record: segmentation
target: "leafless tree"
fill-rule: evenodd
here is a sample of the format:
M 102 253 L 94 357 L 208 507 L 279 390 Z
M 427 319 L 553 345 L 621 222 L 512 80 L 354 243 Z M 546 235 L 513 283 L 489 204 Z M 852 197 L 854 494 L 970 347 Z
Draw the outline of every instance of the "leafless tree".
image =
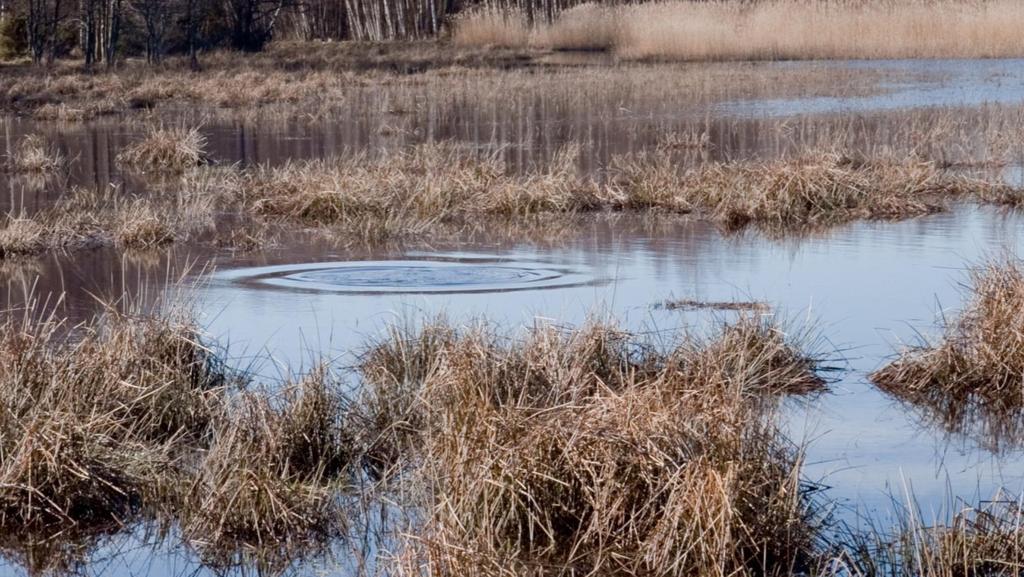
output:
M 44 62 L 51 64 L 56 55 L 57 36 L 61 24 L 66 16 L 63 0 L 26 0 L 27 5 L 26 16 L 26 27 L 27 39 L 31 56 L 34 63 L 39 64 Z
M 231 26 L 231 45 L 236 49 L 249 52 L 259 51 L 272 39 L 277 22 L 282 10 L 292 4 L 292 0 L 227 0 L 227 12 Z
M 139 17 L 142 22 L 145 34 L 147 63 L 159 63 L 163 58 L 165 41 L 174 20 L 174 15 L 176 8 L 174 0 L 130 0 L 130 6 L 133 12 Z

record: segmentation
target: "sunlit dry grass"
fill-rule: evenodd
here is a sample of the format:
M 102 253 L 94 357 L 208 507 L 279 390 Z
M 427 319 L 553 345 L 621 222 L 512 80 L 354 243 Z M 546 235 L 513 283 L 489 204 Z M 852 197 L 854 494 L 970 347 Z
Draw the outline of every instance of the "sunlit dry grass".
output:
M 30 215 L 10 214 L 0 217 L 0 260 L 22 256 L 30 256 L 52 251 L 73 251 L 113 245 L 123 249 L 149 249 L 184 240 L 194 233 L 212 228 L 216 198 L 196 192 L 167 196 L 156 194 L 144 198 L 122 197 L 115 188 L 102 191 L 73 189 L 51 207 Z
M 206 138 L 197 127 L 170 127 L 158 126 L 150 129 L 143 139 L 123 149 L 117 156 L 118 162 L 130 167 L 147 170 L 183 171 L 206 162 Z
M 985 58 L 1018 57 L 1024 54 L 1017 39 L 1017 31 L 1024 23 L 1024 7 L 1012 0 L 971 1 L 967 0 L 913 1 L 897 3 L 874 0 L 831 2 L 820 0 L 774 0 L 752 3 L 731 0 L 696 2 L 672 0 L 606 7 L 591 3 L 563 12 L 551 23 L 530 24 L 514 11 L 499 15 L 492 9 L 466 15 L 456 26 L 454 37 L 462 45 L 490 46 L 489 32 L 504 46 L 611 50 L 623 58 L 709 61 L 744 60 L 951 58 Z
M 400 332 L 368 353 L 362 369 L 370 387 L 360 404 L 368 455 L 376 467 L 414 484 L 424 512 L 396 561 L 396 573 L 414 575 L 463 574 L 493 575 L 565 572 L 666 575 L 769 574 L 807 569 L 815 552 L 816 531 L 807 491 L 800 477 L 800 453 L 782 438 L 763 411 L 766 397 L 821 390 L 824 383 L 815 373 L 816 365 L 771 323 L 750 316 L 706 339 L 683 340 L 673 352 L 660 353 L 614 327 L 596 325 L 568 332 L 540 326 L 521 340 L 507 341 L 484 328 L 460 332 L 441 324 L 411 334 Z
M 350 485 L 348 477 L 352 446 L 343 427 L 343 401 L 325 368 L 310 372 L 295 384 L 285 384 L 277 394 L 266 391 L 248 392 L 231 401 L 227 413 L 213 431 L 213 439 L 181 515 L 184 536 L 207 557 L 220 564 L 241 549 L 256 548 L 268 559 L 287 559 L 298 550 L 318 546 L 342 534 L 347 521 L 340 495 Z
M 1004 448 L 1019 443 L 1024 409 L 1024 390 L 1020 385 L 1024 367 L 1024 268 L 1015 257 L 1007 257 L 972 268 L 967 302 L 959 316 L 947 322 L 942 340 L 907 348 L 899 358 L 872 374 L 871 379 L 883 390 L 927 412 L 931 420 L 954 432 L 979 434 L 982 443 L 993 448 Z
M 45 173 L 58 170 L 67 165 L 67 159 L 54 145 L 46 141 L 43 137 L 36 135 L 30 135 L 24 137 L 17 142 L 12 150 L 8 152 L 5 158 L 4 168 L 11 172 L 20 173 Z
M 363 156 L 290 164 L 283 167 L 243 170 L 237 179 L 227 181 L 220 193 L 241 203 L 243 212 L 321 226 L 336 226 L 366 238 L 380 239 L 421 235 L 444 226 L 475 226 L 497 219 L 526 221 L 539 215 L 621 210 L 690 213 L 712 220 L 731 230 L 752 225 L 779 232 L 826 227 L 860 219 L 903 219 L 943 210 L 948 199 L 971 196 L 990 201 L 994 195 L 1015 195 L 1016 190 L 998 182 L 965 176 L 913 155 L 856 158 L 825 150 L 811 150 L 791 158 L 769 161 L 708 162 L 690 170 L 678 165 L 671 155 L 662 151 L 615 158 L 605 179 L 583 176 L 576 166 L 578 147 L 565 146 L 548 168 L 520 174 L 509 171 L 499 160 L 445 144 L 429 144 L 374 158 Z
M 194 441 L 205 436 L 217 410 L 217 391 L 229 382 L 213 355 L 198 339 L 196 327 L 185 317 L 170 315 L 160 320 L 113 311 L 89 324 L 70 328 L 52 313 L 33 309 L 21 313 L 5 313 L 0 339 L 0 386 L 4 391 L 0 417 L 0 524 L 7 531 L 51 526 L 83 526 L 128 523 L 147 500 L 172 489 L 181 465 L 175 446 L 187 439 Z

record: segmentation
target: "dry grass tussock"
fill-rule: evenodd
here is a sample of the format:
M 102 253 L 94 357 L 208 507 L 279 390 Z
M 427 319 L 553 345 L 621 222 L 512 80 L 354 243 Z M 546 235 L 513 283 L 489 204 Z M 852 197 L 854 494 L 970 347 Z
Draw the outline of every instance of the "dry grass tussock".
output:
M 428 144 L 373 158 L 362 156 L 242 170 L 235 179 L 226 180 L 218 193 L 239 203 L 244 213 L 320 226 L 332 226 L 371 240 L 420 235 L 443 227 L 478 226 L 494 220 L 526 221 L 544 214 L 626 210 L 697 214 L 734 230 L 750 225 L 781 232 L 824 227 L 861 219 L 902 219 L 943 210 L 947 197 L 970 195 L 983 199 L 1018 196 L 1017 190 L 996 182 L 966 177 L 913 155 L 857 159 L 836 152 L 812 150 L 792 158 L 769 161 L 712 162 L 684 171 L 668 153 L 640 154 L 615 158 L 605 178 L 583 177 L 576 168 L 578 147 L 571 145 L 562 150 L 549 168 L 515 175 L 494 157 L 483 157 L 450 144 Z
M 30 135 L 24 137 L 17 142 L 14 147 L 6 156 L 4 167 L 7 171 L 17 173 L 46 173 L 59 170 L 67 165 L 67 160 L 60 150 L 40 136 L 36 135 Z
M 643 574 L 656 575 L 784 574 L 811 568 L 818 536 L 807 488 L 800 478 L 800 453 L 775 430 L 766 405 L 773 396 L 822 390 L 824 383 L 814 370 L 818 366 L 769 321 L 746 316 L 706 339 L 687 338 L 666 354 L 611 326 L 595 325 L 569 332 L 539 326 L 522 339 L 502 339 L 485 327 L 460 332 L 440 323 L 411 333 L 400 331 L 368 352 L 361 368 L 368 387 L 357 406 L 363 449 L 373 470 L 391 472 L 422 511 L 395 561 L 395 575 Z
M 705 164 L 680 175 L 667 156 L 658 154 L 619 158 L 612 167 L 613 187 L 621 196 L 621 204 L 637 208 L 648 207 L 697 211 L 731 230 L 754 224 L 766 229 L 783 231 L 834 225 L 860 219 L 901 219 L 943 210 L 945 198 L 967 195 L 983 198 L 1007 187 L 999 183 L 962 176 L 913 155 L 860 159 L 829 151 L 809 151 L 792 158 L 769 161 L 743 161 Z
M 0 528 L 0 550 L 16 549 L 53 536 L 74 536 L 88 542 L 139 524 L 178 528 L 177 532 L 211 564 L 229 564 L 245 551 L 267 563 L 321 548 L 346 526 L 342 496 L 352 484 L 352 446 L 342 418 L 346 405 L 333 377 L 325 370 L 311 371 L 295 383 L 272 387 L 255 386 L 246 376 L 227 368 L 223 357 L 206 345 L 190 311 L 176 304 L 157 314 L 143 314 L 133 305 L 111 303 L 104 314 L 72 328 L 38 306 L 26 311 L 5 311 L 0 322 Z
M 212 227 L 216 199 L 196 191 L 168 196 L 156 195 L 145 197 L 122 197 L 114 188 L 103 191 L 74 189 L 53 206 L 30 216 L 10 214 L 0 217 L 0 260 L 36 255 L 50 251 L 72 251 L 111 245 L 126 249 L 147 249 L 185 240 L 195 233 Z
M 183 535 L 214 565 L 228 565 L 239 550 L 259 546 L 266 561 L 284 561 L 304 548 L 317 546 L 344 533 L 346 520 L 341 494 L 351 485 L 350 466 L 355 460 L 343 418 L 345 402 L 325 369 L 321 368 L 274 393 L 263 391 L 247 392 L 232 400 L 221 424 L 217 427 L 186 505 L 180 515 Z
M 67 327 L 53 315 L 42 316 L 38 309 L 20 313 L 5 313 L 0 332 L 0 464 L 0 525 L 8 532 L 56 525 L 62 528 L 129 522 L 144 506 L 175 490 L 184 466 L 178 446 L 205 438 L 218 411 L 219 391 L 230 382 L 213 353 L 201 344 L 196 327 L 187 316 L 172 314 L 159 320 L 114 311 L 83 326 Z
M 377 239 L 422 234 L 443 226 L 462 226 L 474 217 L 521 219 L 547 212 L 569 212 L 599 207 L 596 185 L 578 175 L 574 146 L 566 148 L 547 170 L 524 175 L 512 175 L 500 161 L 493 157 L 481 157 L 452 145 L 428 144 L 374 158 L 359 156 L 331 160 L 301 162 L 273 168 L 262 167 L 241 172 L 240 178 L 229 183 L 227 195 L 241 203 L 243 212 L 317 225 L 328 225 L 349 231 L 365 238 Z
M 872 381 L 885 391 L 914 405 L 924 408 L 932 418 L 953 432 L 975 432 L 992 445 L 1019 442 L 1023 430 L 1021 413 L 1024 408 L 1024 390 L 1020 385 L 1024 366 L 1024 266 L 1017 258 L 1009 256 L 972 269 L 968 301 L 959 317 L 948 322 L 941 342 L 909 348 L 894 361 L 871 375 Z
M 198 127 L 170 127 L 158 126 L 150 129 L 143 139 L 123 149 L 117 156 L 117 160 L 120 164 L 144 170 L 182 171 L 198 166 L 206 162 L 206 148 L 207 140 Z
M 1024 53 L 1017 39 L 1017 31 L 1024 23 L 1024 6 L 1013 0 L 925 0 L 895 3 L 878 0 L 850 2 L 830 2 L 822 0 L 771 0 L 753 3 L 730 0 L 699 2 L 673 0 L 618 6 L 583 5 L 561 13 L 552 23 L 530 26 L 521 14 L 488 9 L 471 13 L 457 21 L 453 39 L 460 46 L 497 46 L 522 48 L 610 50 L 623 58 L 708 61 L 742 60 L 942 58 L 982 58 L 1021 57 Z

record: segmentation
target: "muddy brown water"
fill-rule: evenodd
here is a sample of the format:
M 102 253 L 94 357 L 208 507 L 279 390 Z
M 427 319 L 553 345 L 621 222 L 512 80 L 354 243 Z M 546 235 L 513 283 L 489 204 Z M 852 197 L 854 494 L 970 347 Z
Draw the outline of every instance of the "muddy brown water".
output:
M 511 241 L 504 237 L 375 250 L 342 247 L 314 235 L 285 235 L 277 246 L 255 253 L 233 253 L 201 246 L 179 246 L 168 252 L 122 255 L 107 249 L 0 268 L 0 299 L 13 306 L 32 296 L 65 293 L 64 312 L 74 321 L 95 311 L 97 296 L 127 292 L 154 297 L 184 271 L 214 270 L 191 290 L 211 338 L 226 346 L 234 363 L 245 366 L 268 353 L 275 359 L 250 368 L 270 379 L 326 355 L 344 366 L 389 323 L 416 323 L 443 314 L 456 323 L 485 318 L 512 331 L 541 322 L 577 324 L 603 314 L 656 339 L 682 329 L 700 330 L 734 313 L 710 311 L 672 311 L 654 306 L 668 299 L 764 301 L 796 330 L 810 326 L 822 337 L 818 347 L 838 369 L 832 392 L 810 402 L 787 405 L 786 422 L 793 437 L 810 441 L 805 475 L 828 486 L 827 496 L 840 504 L 839 515 L 851 521 L 866 516 L 886 523 L 893 499 L 912 489 L 927 519 L 940 512 L 951 496 L 983 500 L 1002 487 L 1015 494 L 1024 491 L 1024 451 L 1018 439 L 990 439 L 975 425 L 953 433 L 932 424 L 921 411 L 903 406 L 870 385 L 867 375 L 887 362 L 901 343 L 917 343 L 921 335 L 937 336 L 939 314 L 952 315 L 961 304 L 965 265 L 1019 246 L 1024 239 L 1024 215 L 965 203 L 943 213 L 897 223 L 860 222 L 809 238 L 772 239 L 756 233 L 725 235 L 709 223 L 687 219 L 656 219 L 627 215 L 591 217 L 569 225 L 565 236 L 543 242 Z M 213 158 L 226 163 L 276 163 L 446 137 L 502 152 L 518 167 L 542 162 L 564 141 L 585 141 L 582 169 L 602 166 L 614 154 L 652 147 L 666 130 L 706 129 L 713 145 L 693 159 L 779 155 L 805 141 L 834 139 L 837 132 L 867 148 L 891 146 L 898 120 L 986 113 L 989 106 L 1014 106 L 1024 101 L 1024 62 L 988 61 L 981 63 L 927 63 L 928 74 L 880 94 L 824 103 L 818 96 L 757 104 L 745 101 L 718 104 L 698 116 L 687 110 L 676 118 L 638 112 L 582 111 L 541 103 L 528 115 L 496 109 L 435 116 L 427 108 L 404 119 L 409 131 L 384 137 L 371 117 L 318 122 L 210 121 L 204 125 Z M 10 142 L 23 133 L 46 132 L 77 160 L 69 179 L 83 186 L 119 183 L 128 190 L 145 193 L 145 178 L 122 174 L 114 161 L 118 149 L 142 132 L 143 124 L 108 119 L 86 124 L 59 125 L 0 119 L 0 133 Z M 79 570 L 92 575 L 192 575 L 211 571 L 180 545 L 153 545 L 132 532 L 96 547 Z M 1 185 L 8 207 L 46 207 L 62 187 L 44 184 L 31 193 L 25 184 L 6 177 Z M 297 573 L 346 574 L 343 561 L 327 566 L 299 565 Z M 10 559 L 0 564 L 0 575 L 26 574 L 26 564 Z M 967 147 L 978 143 L 977 133 L 957 133 Z M 871 65 L 912 67 L 917 64 L 882 63 Z

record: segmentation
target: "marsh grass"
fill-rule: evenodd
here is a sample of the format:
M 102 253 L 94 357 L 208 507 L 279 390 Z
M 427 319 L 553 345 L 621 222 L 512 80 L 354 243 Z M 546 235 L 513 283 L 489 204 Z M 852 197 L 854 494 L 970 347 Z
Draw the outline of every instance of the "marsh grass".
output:
M 694 213 L 734 231 L 749 226 L 780 232 L 819 229 L 861 219 L 904 219 L 944 210 L 947 199 L 969 196 L 990 202 L 996 194 L 1011 194 L 1007 185 L 957 173 L 911 154 L 858 158 L 825 150 L 808 150 L 793 157 L 769 161 L 751 160 L 704 163 L 686 170 L 666 151 L 615 157 L 605 176 L 583 176 L 578 169 L 579 145 L 565 145 L 546 168 L 513 174 L 497 157 L 477 154 L 447 143 L 416 146 L 373 159 L 364 155 L 242 170 L 234 179 L 226 180 L 219 194 L 239 203 L 244 213 L 316 226 L 329 226 L 369 240 L 419 236 L 444 228 L 486 226 L 499 221 L 528 222 L 544 215 L 607 211 L 653 211 L 677 214 Z
M 484 327 L 459 332 L 441 323 L 410 334 L 399 331 L 366 354 L 362 368 L 369 389 L 359 402 L 368 454 L 417 488 L 423 516 L 394 562 L 396 574 L 506 574 L 563 573 L 712 575 L 722 573 L 774 574 L 808 568 L 815 551 L 816 533 L 808 487 L 800 479 L 800 452 L 776 431 L 763 402 L 775 396 L 821 390 L 825 382 L 815 373 L 816 363 L 791 346 L 787 337 L 765 320 L 748 317 L 708 338 L 687 340 L 667 354 L 612 326 L 596 324 L 570 332 L 540 326 L 521 339 L 505 340 Z
M 859 159 L 828 151 L 810 151 L 792 158 L 770 161 L 745 161 L 705 164 L 679 175 L 665 155 L 659 154 L 620 158 L 615 163 L 613 185 L 629 206 L 665 207 L 681 211 L 697 210 L 730 230 L 752 225 L 778 230 L 821 227 L 862 219 L 902 219 L 943 210 L 943 198 L 991 188 L 990 183 L 965 179 L 943 171 L 933 163 L 912 157 Z
M 256 386 L 245 373 L 227 368 L 223 353 L 206 345 L 190 310 L 177 300 L 144 313 L 136 303 L 111 301 L 102 315 L 70 327 L 50 308 L 36 306 L 24 311 L 4 311 L 0 328 L 0 520 L 0 551 L 39 551 L 38 543 L 97 543 L 107 536 L 143 528 L 162 538 L 173 530 L 211 565 L 229 565 L 242 554 L 273 566 L 322 549 L 345 529 L 355 453 L 343 418 L 347 405 L 336 380 L 324 367 L 287 384 Z M 79 548 L 54 548 L 55 561 L 76 555 Z
M 171 487 L 179 464 L 175 446 L 185 439 L 195 441 L 204 437 L 214 417 L 217 392 L 230 382 L 213 353 L 200 343 L 196 327 L 185 318 L 169 316 L 159 321 L 114 310 L 92 322 L 71 328 L 52 313 L 33 309 L 20 313 L 5 313 L 0 339 L 0 386 L 4 390 L 0 418 L 0 523 L 6 530 L 63 525 L 86 527 L 129 522 L 145 503 Z
M 868 577 L 905 577 L 914 576 L 933 577 L 997 575 L 1020 575 L 1024 569 L 1024 550 L 1022 546 L 1022 521 L 1021 500 L 1002 490 L 989 499 L 972 504 L 959 498 L 951 498 L 927 517 L 910 489 L 903 498 L 893 498 L 894 522 L 892 527 L 872 527 L 856 531 L 848 531 L 837 540 L 842 546 L 841 552 L 833 558 L 833 574 L 858 575 Z
M 58 148 L 41 136 L 37 135 L 28 135 L 19 140 L 14 146 L 13 150 L 9 151 L 5 158 L 4 166 L 9 172 L 20 173 L 47 173 L 57 171 L 67 166 L 67 159 Z
M 171 171 L 180 172 L 206 163 L 206 150 L 207 140 L 198 127 L 170 126 L 155 126 L 148 131 L 144 138 L 122 150 L 117 157 L 118 162 L 126 166 L 142 170 Z
M 241 173 L 240 179 L 228 185 L 227 194 L 240 202 L 244 212 L 320 226 L 330 225 L 368 239 L 420 235 L 442 226 L 464 224 L 472 217 L 526 218 L 542 212 L 570 212 L 596 205 L 594 184 L 579 176 L 575 168 L 574 148 L 566 149 L 550 169 L 521 177 L 510 174 L 499 160 L 493 157 L 480 157 L 449 144 L 429 144 L 371 159 L 363 156 L 289 164 L 278 168 L 261 167 Z
M 706 61 L 749 60 L 952 58 L 981 58 L 1020 57 L 1022 53 L 1014 32 L 1024 21 L 1024 10 L 1013 0 L 991 0 L 983 2 L 964 0 L 916 1 L 893 3 L 877 0 L 849 2 L 830 2 L 819 0 L 769 0 L 751 4 L 736 0 L 716 0 L 708 2 L 666 1 L 606 5 L 588 3 L 562 12 L 550 22 L 531 23 L 517 10 L 496 11 L 493 7 L 466 14 L 455 23 L 454 41 L 463 46 L 487 46 L 500 37 L 502 46 L 566 50 L 607 50 L 624 59 Z
M 113 245 L 126 250 L 146 250 L 185 240 L 196 234 L 213 228 L 217 199 L 203 194 L 201 190 L 166 195 L 154 194 L 144 197 L 124 197 L 114 188 L 99 190 L 74 188 L 52 206 L 30 215 L 8 214 L 0 218 L 0 260 L 32 256 L 51 251 L 68 252 Z
M 265 560 L 286 560 L 296 552 L 324 546 L 344 533 L 346 520 L 343 498 L 345 490 L 351 488 L 350 465 L 354 461 L 343 420 L 344 403 L 326 369 L 322 368 L 303 376 L 297 383 L 286 383 L 279 392 L 259 391 L 247 392 L 232 400 L 225 416 L 213 432 L 213 439 L 180 516 L 185 537 L 209 559 L 220 565 L 243 549 L 257 549 Z
M 980 427 L 982 439 L 995 446 L 1018 442 L 1024 408 L 1024 390 L 1020 385 L 1020 375 L 1024 373 L 1024 317 L 1020 314 L 1024 303 L 1024 267 L 1016 257 L 1004 256 L 971 269 L 965 306 L 957 318 L 945 322 L 943 337 L 938 342 L 909 347 L 895 360 L 871 375 L 871 380 L 883 390 L 908 403 L 925 409 L 932 419 L 954 432 L 969 432 Z

